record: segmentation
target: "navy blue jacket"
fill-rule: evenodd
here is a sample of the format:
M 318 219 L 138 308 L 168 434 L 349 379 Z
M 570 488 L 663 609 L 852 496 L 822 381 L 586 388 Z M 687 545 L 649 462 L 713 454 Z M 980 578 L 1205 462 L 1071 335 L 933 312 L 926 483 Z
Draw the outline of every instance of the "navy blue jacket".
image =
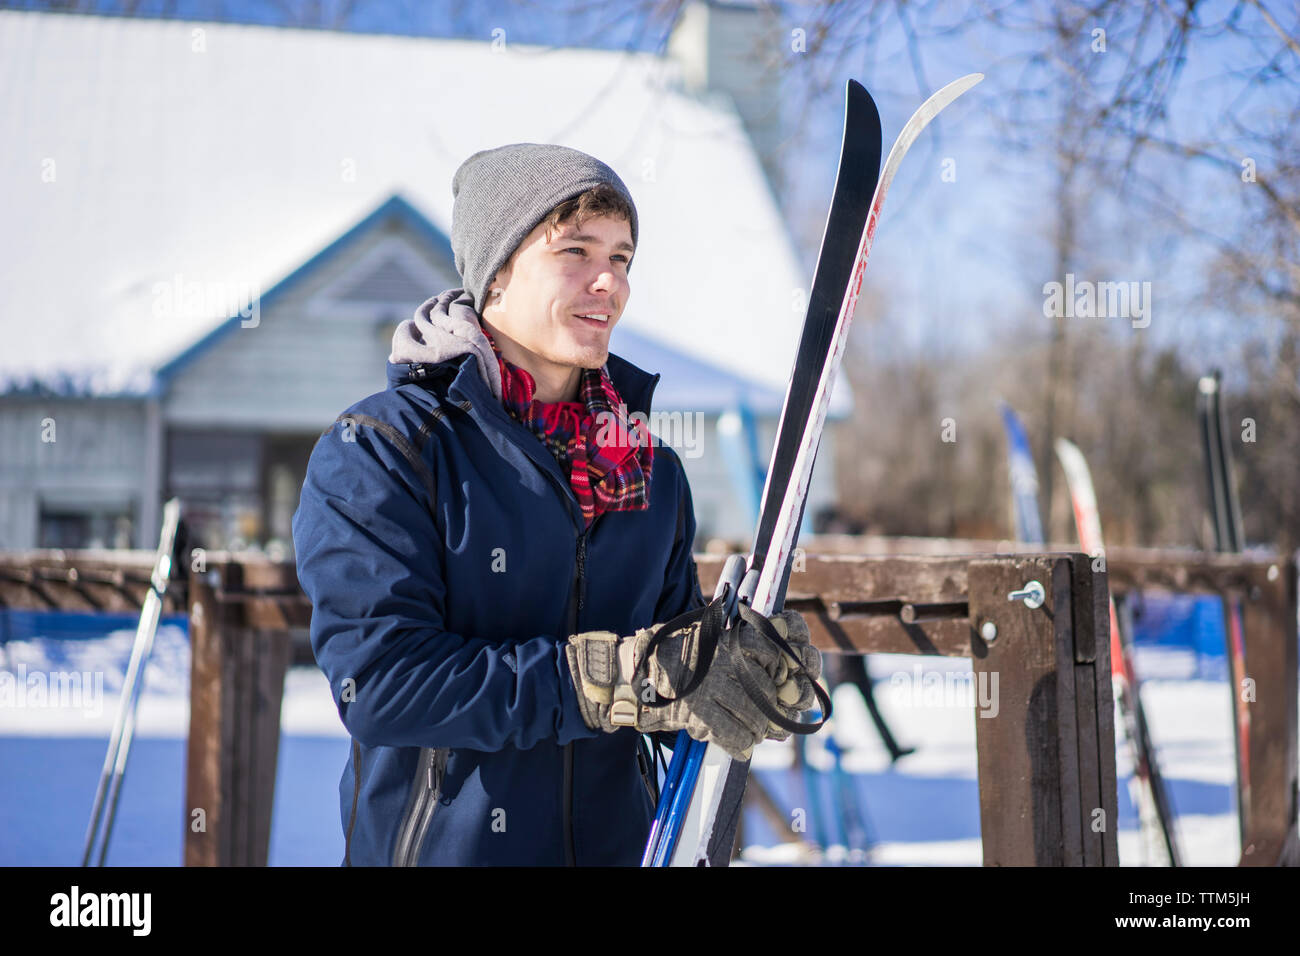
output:
M 554 457 L 532 433 L 510 418 L 467 354 L 435 364 L 388 364 L 389 388 L 355 403 L 322 435 L 312 454 L 293 526 L 299 581 L 313 604 L 310 641 L 353 742 L 339 787 L 348 865 L 636 865 L 654 812 L 638 760 L 640 736 L 630 728 L 609 734 L 588 729 L 579 711 L 563 642 L 568 635 L 596 629 L 626 634 L 704 604 L 691 551 L 696 528 L 690 491 L 679 457 L 666 445 L 655 445 L 648 511 L 603 513 L 585 530 L 579 505 Z M 646 413 L 658 378 L 611 354 L 606 368 L 629 409 Z

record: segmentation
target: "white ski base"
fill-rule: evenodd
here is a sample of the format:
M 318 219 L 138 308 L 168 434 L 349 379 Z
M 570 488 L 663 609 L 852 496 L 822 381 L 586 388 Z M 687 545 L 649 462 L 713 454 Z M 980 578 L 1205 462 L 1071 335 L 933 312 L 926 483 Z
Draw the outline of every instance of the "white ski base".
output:
M 751 605 L 760 614 L 770 614 L 797 535 L 797 526 L 806 495 L 833 385 L 861 288 L 863 272 L 872 245 L 883 201 L 905 154 L 933 118 L 956 99 L 983 80 L 983 74 L 973 73 L 951 82 L 928 98 L 909 119 L 892 147 L 881 171 L 860 239 L 856 260 L 841 305 L 832 342 L 822 368 L 809 417 L 802 433 L 792 469 Z M 730 759 L 717 746 L 706 749 L 704 762 L 670 866 L 693 866 L 707 858 L 708 843 L 716 820 Z M 785 400 L 787 405 L 797 369 L 792 369 Z M 769 466 L 767 480 L 770 484 L 774 470 Z M 781 423 L 785 425 L 786 407 L 782 409 Z M 781 441 L 779 424 L 777 444 Z

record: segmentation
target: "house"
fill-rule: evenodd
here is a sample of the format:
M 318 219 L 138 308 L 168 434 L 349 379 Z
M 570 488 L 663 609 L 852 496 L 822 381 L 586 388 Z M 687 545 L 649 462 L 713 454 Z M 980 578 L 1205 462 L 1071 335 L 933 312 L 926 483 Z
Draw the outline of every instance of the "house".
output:
M 0 58 L 10 79 L 0 89 L 0 208 L 0 273 L 5 291 L 0 318 L 0 547 L 153 546 L 163 499 L 179 494 L 199 540 L 208 547 L 257 547 L 285 553 L 307 458 L 318 435 L 347 405 L 382 387 L 392 329 L 429 295 L 458 285 L 449 243 L 452 172 L 472 151 L 514 141 L 558 142 L 591 152 L 618 170 L 638 202 L 640 240 L 628 306 L 613 338 L 613 351 L 662 377 L 655 401 L 660 436 L 679 448 L 691 479 L 701 536 L 748 537 L 753 521 L 719 453 L 718 417 L 743 404 L 758 418 L 762 454 L 769 450 L 798 336 L 806 282 L 744 123 L 724 94 L 686 90 L 681 62 L 655 55 L 206 23 L 0 11 Z M 833 432 L 823 440 L 808 513 L 833 502 Z M 835 415 L 851 405 L 842 389 L 831 405 Z

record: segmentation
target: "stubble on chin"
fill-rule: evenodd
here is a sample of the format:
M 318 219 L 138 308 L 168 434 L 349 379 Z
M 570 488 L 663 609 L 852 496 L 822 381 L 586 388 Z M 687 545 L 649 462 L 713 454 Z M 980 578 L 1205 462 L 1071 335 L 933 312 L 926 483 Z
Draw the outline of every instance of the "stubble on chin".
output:
M 587 348 L 582 350 L 579 363 L 582 368 L 591 369 L 598 369 L 604 366 L 608 359 L 609 352 L 608 348 L 601 349 L 593 348 Z
M 609 354 L 608 348 L 601 349 L 594 347 L 578 347 L 557 351 L 540 352 L 539 356 L 554 366 L 559 366 L 567 368 L 594 369 L 602 368 L 606 364 Z
M 563 365 L 587 369 L 595 369 L 603 367 L 607 362 L 609 354 L 609 348 L 608 344 L 601 345 L 575 342 L 571 341 L 551 360 Z

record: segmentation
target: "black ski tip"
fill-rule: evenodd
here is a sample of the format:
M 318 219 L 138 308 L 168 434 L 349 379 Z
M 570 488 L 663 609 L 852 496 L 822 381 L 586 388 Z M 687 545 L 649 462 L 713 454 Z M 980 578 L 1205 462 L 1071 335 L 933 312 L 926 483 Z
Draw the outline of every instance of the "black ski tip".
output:
M 866 128 L 875 130 L 876 139 L 880 138 L 881 123 L 877 106 L 868 90 L 857 80 L 849 78 L 846 85 L 846 114 L 848 121 L 858 128 L 865 128 L 858 124 L 867 124 Z
M 872 169 L 873 175 L 867 197 L 868 204 L 874 190 L 880 167 L 882 151 L 882 130 L 879 112 L 872 96 L 860 82 L 851 78 L 846 83 L 845 127 L 842 159 L 848 158 L 850 151 L 864 167 Z
M 862 83 L 852 78 L 848 78 L 846 85 L 846 93 L 851 98 L 864 99 L 874 104 L 874 100 L 869 92 Z

